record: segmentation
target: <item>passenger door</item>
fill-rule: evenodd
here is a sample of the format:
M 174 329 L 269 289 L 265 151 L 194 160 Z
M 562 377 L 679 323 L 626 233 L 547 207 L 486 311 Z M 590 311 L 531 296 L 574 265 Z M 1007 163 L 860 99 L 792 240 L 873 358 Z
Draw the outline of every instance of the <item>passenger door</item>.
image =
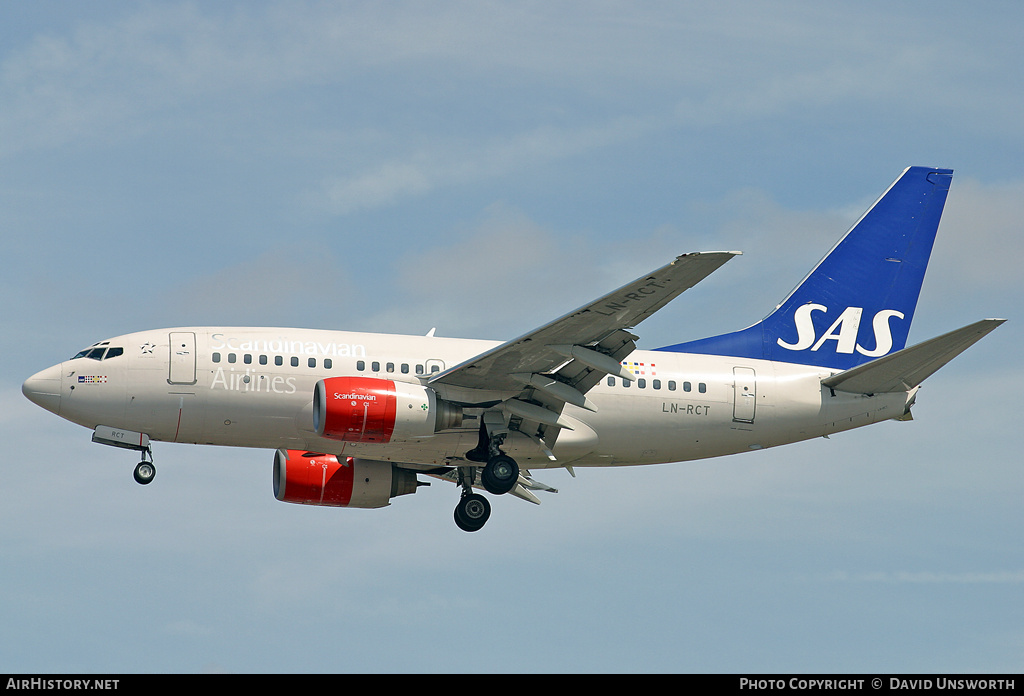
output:
M 194 332 L 170 332 L 169 337 L 169 370 L 168 383 L 177 384 L 194 385 L 196 381 L 196 338 Z

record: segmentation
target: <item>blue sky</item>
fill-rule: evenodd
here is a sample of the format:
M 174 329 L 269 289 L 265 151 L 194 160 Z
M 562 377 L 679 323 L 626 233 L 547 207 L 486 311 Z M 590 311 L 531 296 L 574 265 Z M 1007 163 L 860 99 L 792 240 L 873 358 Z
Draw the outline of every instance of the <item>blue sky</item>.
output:
M 629 672 L 1020 672 L 1024 667 L 1024 553 L 1020 545 L 1024 483 L 1013 434 L 1019 426 L 1024 130 L 1024 7 L 1004 2 L 810 3 L 462 3 L 5 3 L 0 6 L 0 223 L 1 293 L 0 431 L 6 446 L 0 516 L 0 672 L 624 671 Z M 144 489 L 132 481 L 133 454 L 89 443 L 89 432 L 32 406 L 19 392 L 24 378 L 100 339 L 141 329 L 198 324 L 297 326 L 505 339 L 523 333 L 687 251 L 741 249 L 744 254 L 638 328 L 643 348 L 739 329 L 767 314 L 906 165 L 949 166 L 957 171 L 910 337 L 913 343 L 988 316 L 1011 320 L 924 384 L 912 423 L 891 422 L 821 440 L 719 460 L 622 470 L 554 471 L 537 477 L 561 490 L 539 506 L 500 498 L 485 531 L 464 535 L 451 522 L 456 490 L 438 483 L 379 511 L 337 510 L 284 505 L 272 498 L 272 452 L 157 444 L 158 480 Z

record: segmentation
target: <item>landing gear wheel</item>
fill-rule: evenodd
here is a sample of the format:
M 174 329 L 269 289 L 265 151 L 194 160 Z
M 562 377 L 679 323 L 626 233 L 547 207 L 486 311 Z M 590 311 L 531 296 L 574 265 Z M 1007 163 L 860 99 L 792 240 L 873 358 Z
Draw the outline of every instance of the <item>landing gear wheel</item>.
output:
M 505 494 L 512 490 L 518 482 L 520 468 L 514 459 L 504 454 L 498 454 L 490 459 L 481 472 L 481 483 L 487 491 L 495 495 Z
M 142 485 L 146 485 L 153 481 L 156 474 L 155 466 L 152 462 L 146 461 L 141 461 L 135 468 L 133 476 L 136 482 Z
M 455 508 L 454 517 L 457 526 L 464 531 L 469 532 L 477 531 L 483 527 L 489 517 L 491 511 L 490 504 L 484 496 L 477 494 L 471 494 L 463 497 Z

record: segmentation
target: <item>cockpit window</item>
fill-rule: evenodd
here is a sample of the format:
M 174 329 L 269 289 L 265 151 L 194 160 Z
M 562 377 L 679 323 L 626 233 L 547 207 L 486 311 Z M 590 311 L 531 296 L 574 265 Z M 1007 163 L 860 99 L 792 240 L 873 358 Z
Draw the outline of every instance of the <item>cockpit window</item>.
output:
M 101 342 L 87 348 L 76 354 L 72 359 L 87 358 L 99 361 L 114 358 L 123 355 L 124 351 L 123 347 L 107 347 L 110 342 Z

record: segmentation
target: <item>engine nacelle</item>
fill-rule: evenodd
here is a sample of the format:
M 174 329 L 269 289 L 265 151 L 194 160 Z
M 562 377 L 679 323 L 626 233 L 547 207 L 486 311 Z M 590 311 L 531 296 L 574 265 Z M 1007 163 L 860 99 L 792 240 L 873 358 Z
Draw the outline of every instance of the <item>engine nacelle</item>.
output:
M 392 497 L 415 493 L 418 484 L 415 472 L 398 468 L 387 462 L 371 461 L 348 457 L 341 461 L 334 455 L 313 453 L 296 450 L 277 450 L 275 457 L 273 480 L 275 498 L 284 502 L 322 506 L 365 508 L 377 508 L 387 506 Z
M 318 381 L 314 391 L 313 402 L 314 430 L 322 437 L 340 441 L 383 444 L 390 442 L 430 436 L 441 430 L 461 426 L 462 408 L 438 398 L 434 390 L 418 385 L 368 377 L 334 377 Z

